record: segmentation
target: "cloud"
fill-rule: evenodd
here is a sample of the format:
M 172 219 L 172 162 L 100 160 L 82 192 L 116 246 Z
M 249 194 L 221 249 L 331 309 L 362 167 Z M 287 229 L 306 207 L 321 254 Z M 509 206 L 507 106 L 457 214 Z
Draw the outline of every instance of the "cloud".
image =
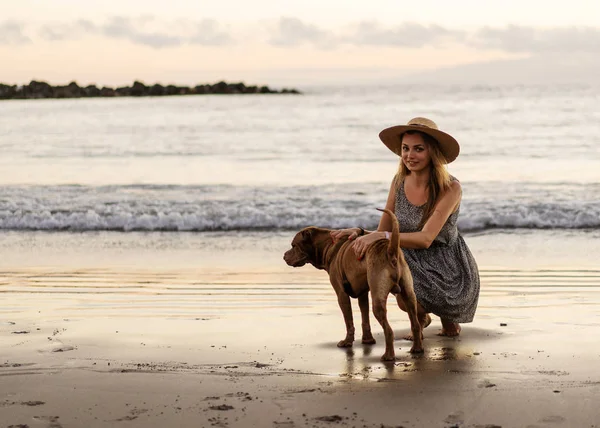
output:
M 450 45 L 460 45 L 479 50 L 491 50 L 522 54 L 539 54 L 574 53 L 595 54 L 600 51 L 600 28 L 590 27 L 567 27 L 539 28 L 530 26 L 482 27 L 470 30 L 456 29 L 433 24 L 426 25 L 412 22 L 389 26 L 373 21 L 364 21 L 330 30 L 292 17 L 283 17 L 272 23 L 251 23 L 251 36 L 266 31 L 263 43 L 278 47 L 312 46 L 318 49 L 329 50 L 344 46 L 402 48 L 417 49 L 425 47 L 442 47 Z M 158 17 L 148 15 L 134 18 L 121 16 L 115 16 L 104 22 L 93 22 L 86 20 L 58 23 L 50 23 L 31 29 L 30 34 L 26 34 L 23 24 L 12 21 L 0 22 L 0 45 L 18 45 L 29 43 L 36 38 L 51 42 L 79 40 L 85 37 L 101 37 L 125 41 L 157 49 L 166 49 L 184 45 L 217 46 L 248 43 L 250 37 L 242 37 L 236 28 L 231 29 L 214 19 L 165 21 Z
M 193 36 L 189 40 L 190 43 L 208 46 L 217 46 L 230 44 L 234 42 L 232 36 L 225 32 L 220 30 L 218 22 L 210 19 L 205 19 L 195 24 L 195 31 Z
M 480 49 L 493 49 L 517 53 L 600 53 L 600 28 L 584 27 L 567 27 L 542 29 L 538 28 L 512 25 L 504 28 L 495 28 L 485 27 L 478 30 L 468 39 L 467 44 Z
M 44 40 L 54 42 L 61 41 L 78 40 L 86 36 L 101 36 L 112 39 L 125 40 L 138 45 L 146 46 L 157 49 L 176 47 L 187 44 L 196 45 L 217 46 L 232 43 L 233 39 L 230 35 L 220 29 L 219 25 L 216 21 L 207 19 L 198 22 L 182 21 L 172 24 L 161 22 L 151 16 L 145 16 L 138 18 L 132 18 L 116 16 L 103 23 L 98 24 L 85 20 L 81 20 L 71 23 L 48 24 L 41 27 L 37 34 Z
M 269 39 L 268 43 L 275 46 L 284 47 L 291 47 L 306 44 L 312 44 L 324 48 L 331 48 L 338 44 L 337 37 L 331 32 L 323 30 L 312 24 L 307 24 L 296 18 L 281 18 Z
M 79 39 L 86 34 L 96 32 L 96 26 L 92 22 L 85 20 L 79 20 L 73 23 L 57 24 L 48 24 L 44 25 L 39 29 L 38 34 L 44 40 L 53 42 Z
M 109 38 L 120 39 L 129 41 L 133 43 L 159 49 L 162 48 L 181 46 L 185 41 L 183 38 L 177 35 L 173 35 L 160 31 L 148 31 L 141 28 L 132 19 L 124 17 L 113 17 L 109 22 L 96 28 L 100 33 Z M 148 21 L 144 18 L 144 22 Z
M 24 33 L 23 24 L 13 21 L 5 21 L 0 23 L 0 45 L 21 45 L 30 43 L 32 41 Z
M 425 25 L 414 23 L 404 23 L 392 28 L 386 28 L 382 27 L 375 22 L 369 22 L 365 21 L 355 25 L 350 34 L 344 37 L 344 42 L 356 45 L 383 46 L 391 46 L 413 48 L 438 45 L 448 41 L 453 42 L 458 42 L 464 39 L 465 35 L 462 31 L 446 29 L 438 25 Z
M 375 22 L 362 22 L 354 26 L 351 32 L 344 37 L 344 41 L 353 45 L 361 45 L 393 47 L 419 48 L 427 46 L 439 47 L 449 43 L 466 46 L 482 50 L 498 50 L 511 53 L 547 54 L 556 53 L 595 53 L 600 52 L 600 28 L 586 27 L 567 27 L 541 28 L 512 25 L 498 28 L 490 27 L 482 27 L 470 32 L 442 27 L 437 25 L 423 25 L 415 23 L 406 23 L 390 28 L 384 27 Z
M 511 25 L 504 27 L 482 27 L 469 31 L 444 27 L 433 24 L 427 25 L 411 22 L 403 23 L 392 27 L 383 25 L 375 21 L 364 21 L 348 26 L 345 30 L 337 31 L 324 30 L 310 23 L 304 22 L 296 18 L 281 18 L 270 32 L 267 42 L 275 46 L 292 47 L 302 45 L 310 45 L 324 49 L 330 49 L 342 45 L 350 46 L 393 47 L 416 49 L 426 47 L 441 47 L 449 45 L 461 45 L 481 50 L 496 50 L 512 53 L 546 54 L 555 53 L 600 53 L 600 28 L 586 27 L 565 27 L 543 28 Z

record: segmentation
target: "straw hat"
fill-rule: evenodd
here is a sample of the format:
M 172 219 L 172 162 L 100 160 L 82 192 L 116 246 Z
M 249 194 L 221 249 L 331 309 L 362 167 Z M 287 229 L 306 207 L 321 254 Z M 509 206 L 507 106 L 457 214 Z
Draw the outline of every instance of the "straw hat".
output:
M 427 134 L 435 139 L 438 143 L 441 151 L 445 158 L 447 163 L 454 161 L 460 153 L 460 147 L 457 141 L 450 135 L 438 129 L 438 127 L 432 120 L 421 117 L 411 119 L 406 125 L 393 126 L 385 129 L 380 132 L 379 137 L 384 144 L 392 151 L 401 157 L 401 135 L 408 131 L 418 131 Z

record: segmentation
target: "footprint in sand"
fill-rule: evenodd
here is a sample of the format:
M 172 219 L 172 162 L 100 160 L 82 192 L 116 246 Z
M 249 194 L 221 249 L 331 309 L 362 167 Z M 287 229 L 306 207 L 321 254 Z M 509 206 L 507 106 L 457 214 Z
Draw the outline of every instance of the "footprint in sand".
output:
M 40 406 L 45 404 L 45 402 L 44 401 L 34 400 L 30 400 L 32 401 L 27 401 L 19 403 L 21 404 L 21 405 L 33 407 L 34 406 Z
M 47 428 L 63 428 L 63 426 L 58 422 L 59 416 L 34 416 L 33 418 L 36 420 L 48 423 Z
M 566 421 L 567 420 L 563 417 L 559 415 L 549 415 L 551 416 L 547 416 L 539 420 L 541 421 L 538 422 L 547 423 L 562 423 Z
M 39 352 L 64 352 L 71 351 L 77 349 L 71 345 L 67 345 L 57 339 L 51 338 L 49 336 L 49 342 L 40 349 L 39 348 Z
M 464 415 L 462 411 L 458 411 L 456 412 L 451 414 L 443 421 L 450 424 L 455 424 L 459 425 L 464 423 Z

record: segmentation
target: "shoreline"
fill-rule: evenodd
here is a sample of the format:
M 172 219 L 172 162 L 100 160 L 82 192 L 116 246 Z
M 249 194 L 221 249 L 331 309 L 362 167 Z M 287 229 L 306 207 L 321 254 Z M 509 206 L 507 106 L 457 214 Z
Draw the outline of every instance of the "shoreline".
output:
M 147 85 L 140 81 L 134 81 L 133 85 L 114 88 L 105 86 L 99 87 L 94 84 L 80 86 L 74 81 L 66 85 L 52 85 L 44 81 L 32 80 L 29 84 L 21 85 L 0 83 L 0 100 L 21 99 L 55 99 L 88 98 L 140 97 L 198 95 L 228 95 L 251 94 L 301 94 L 300 90 L 284 88 L 279 91 L 264 85 L 260 86 L 256 85 L 246 86 L 243 82 L 235 83 L 230 83 L 222 81 L 212 84 L 201 84 L 193 86 L 162 85 L 158 83 Z
M 328 279 L 324 273 L 309 266 L 297 269 L 287 266 L 282 258 L 296 231 L 277 231 L 269 232 L 247 231 L 211 232 L 172 232 L 142 231 L 120 232 L 112 231 L 0 230 L 0 268 L 70 267 L 91 268 L 117 267 L 175 269 L 198 269 L 234 272 L 238 271 L 277 272 L 293 275 L 314 275 Z M 597 255 L 600 251 L 600 231 L 512 229 L 508 231 L 494 230 L 483 233 L 462 234 L 481 270 L 500 269 L 532 271 L 569 269 L 575 260 L 577 269 L 598 269 Z

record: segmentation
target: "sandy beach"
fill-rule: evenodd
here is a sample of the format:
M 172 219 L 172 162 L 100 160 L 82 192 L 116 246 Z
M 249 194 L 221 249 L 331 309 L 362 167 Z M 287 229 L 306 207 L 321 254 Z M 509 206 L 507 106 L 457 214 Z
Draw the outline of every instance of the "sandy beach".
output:
M 465 428 L 600 428 L 600 174 L 599 2 L 472 2 L 468 4 L 436 1 L 409 8 L 402 2 L 314 2 L 239 2 L 31 1 L 5 2 L 0 19 L 0 82 L 0 129 L 0 428 L 244 428 L 248 427 Z M 475 317 L 455 339 L 437 336 L 442 323 L 436 316 L 424 333 L 424 355 L 410 355 L 409 320 L 390 296 L 387 315 L 395 334 L 395 361 L 383 363 L 384 341 L 380 325 L 370 316 L 376 345 L 361 345 L 359 332 L 351 350 L 335 346 L 345 335 L 345 324 L 326 273 L 309 266 L 293 269 L 282 261 L 294 235 L 304 227 L 376 229 L 401 161 L 382 141 L 380 132 L 418 117 L 428 117 L 460 144 L 460 155 L 448 165 L 448 173 L 461 182 L 460 213 L 455 223 L 480 268 L 481 292 Z M 353 304 L 355 327 L 360 327 L 358 304 Z M 444 231 L 437 243 L 455 239 Z
M 252 249 L 252 238 L 239 244 L 234 252 L 208 250 L 217 236 L 190 237 L 178 246 L 153 243 L 154 249 L 129 248 L 110 234 L 88 239 L 81 235 L 48 238 L 45 234 L 31 234 L 28 247 L 5 255 L 0 276 L 3 298 L 0 325 L 0 427 L 250 427 L 400 427 L 599 427 L 600 415 L 595 399 L 600 391 L 600 348 L 597 342 L 600 306 L 600 272 L 582 258 L 578 267 L 533 265 L 534 254 L 524 257 L 502 255 L 505 266 L 497 266 L 498 257 L 486 235 L 468 240 L 481 260 L 482 292 L 475 322 L 465 326 L 460 338 L 438 338 L 439 318 L 425 331 L 425 355 L 411 356 L 409 342 L 401 338 L 408 330 L 408 318 L 389 300 L 389 319 L 395 330 L 397 361 L 382 364 L 383 340 L 380 327 L 371 319 L 377 345 L 365 346 L 356 341 L 353 349 L 338 349 L 335 344 L 344 334 L 342 318 L 325 273 L 310 267 L 292 269 L 283 264 L 278 250 L 288 245 L 285 233 L 260 240 L 262 244 Z

